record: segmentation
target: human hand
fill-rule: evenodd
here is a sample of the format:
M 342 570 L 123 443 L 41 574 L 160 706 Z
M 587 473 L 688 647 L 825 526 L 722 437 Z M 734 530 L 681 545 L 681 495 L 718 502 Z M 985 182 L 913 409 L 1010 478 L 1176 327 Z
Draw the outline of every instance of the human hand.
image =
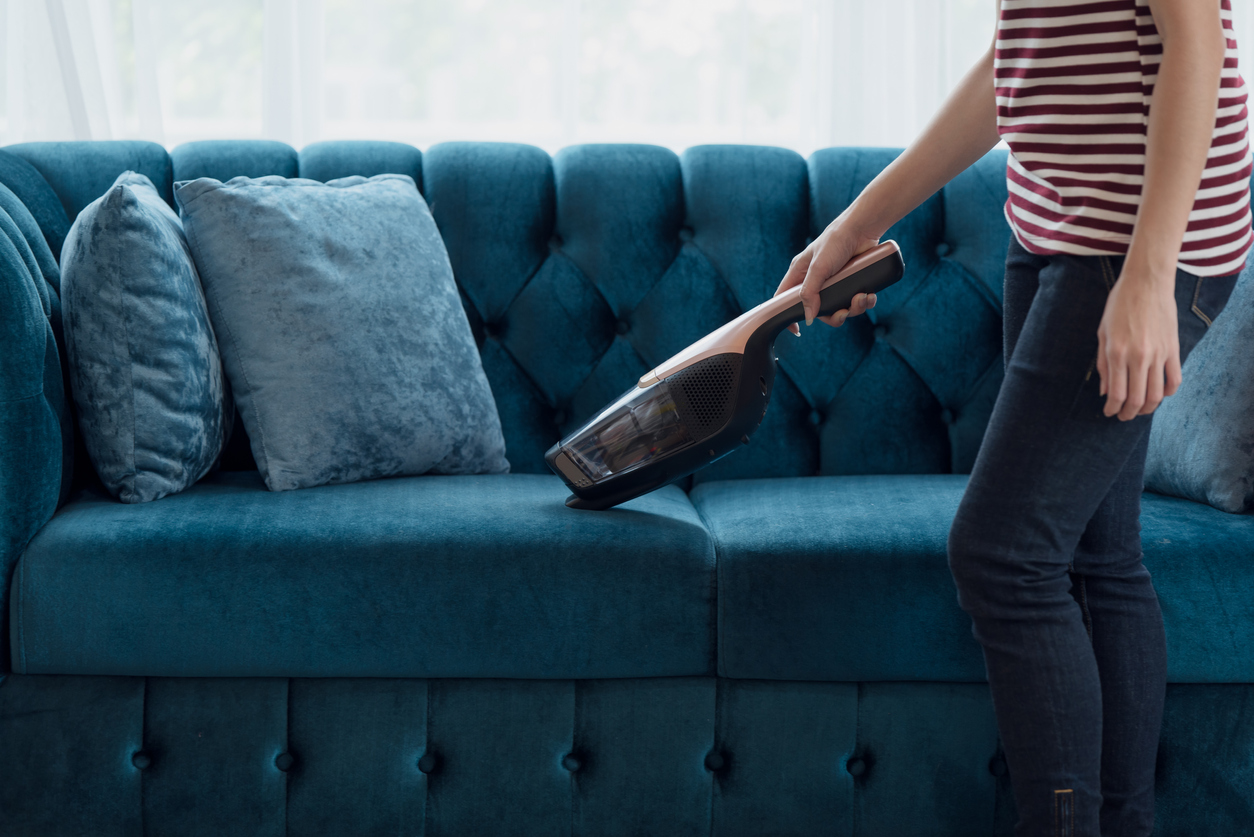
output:
M 823 232 L 802 251 L 794 257 L 774 296 L 778 295 L 800 285 L 807 326 L 813 321 L 819 308 L 819 292 L 824 282 L 839 271 L 850 259 L 878 244 L 878 238 L 859 234 L 853 231 L 842 216 L 833 221 Z M 839 327 L 848 317 L 860 315 L 876 305 L 876 294 L 857 294 L 852 298 L 849 309 L 841 309 L 828 316 L 817 318 L 833 327 Z M 795 336 L 800 334 L 799 326 L 795 323 L 788 327 Z
M 1182 381 L 1176 307 L 1173 292 L 1174 275 L 1151 281 L 1142 276 L 1130 275 L 1126 268 L 1109 294 L 1098 330 L 1098 351 L 1096 367 L 1101 379 L 1100 393 L 1108 397 L 1102 412 L 1107 416 L 1117 416 L 1122 421 L 1153 413 L 1163 398 L 1174 394 Z

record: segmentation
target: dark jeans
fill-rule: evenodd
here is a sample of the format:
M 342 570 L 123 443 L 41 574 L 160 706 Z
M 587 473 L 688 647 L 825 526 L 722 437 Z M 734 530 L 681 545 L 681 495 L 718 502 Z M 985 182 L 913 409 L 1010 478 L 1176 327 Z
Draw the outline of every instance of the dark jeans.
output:
M 973 631 L 983 650 L 993 701 L 1020 818 L 1015 835 L 1057 837 L 1150 835 L 1153 826 L 1155 764 L 1165 692 L 1166 650 L 1161 610 L 1141 553 L 1139 515 L 1150 415 L 1124 422 L 1103 416 L 1096 369 L 1097 331 L 1109 290 L 1119 276 L 1122 257 L 1035 256 L 1013 240 L 1007 258 L 1004 304 L 1006 375 L 949 537 L 949 560 L 962 607 L 973 617 Z M 1179 271 L 1175 282 L 1182 359 L 1193 348 L 1230 294 L 1237 277 L 1201 278 Z

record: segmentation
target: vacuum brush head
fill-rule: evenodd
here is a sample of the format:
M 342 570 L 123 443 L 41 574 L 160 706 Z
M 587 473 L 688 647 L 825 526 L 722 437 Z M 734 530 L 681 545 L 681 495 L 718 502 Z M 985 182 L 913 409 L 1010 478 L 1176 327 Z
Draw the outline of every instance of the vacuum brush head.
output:
M 798 287 L 764 302 L 696 342 L 641 377 L 636 385 L 546 452 L 546 463 L 573 491 L 565 504 L 576 509 L 605 509 L 669 484 L 723 457 L 749 441 L 765 415 L 775 376 L 774 341 L 785 327 L 805 318 Z M 889 240 L 855 257 L 820 288 L 820 317 L 847 308 L 857 293 L 877 293 L 900 279 L 905 269 L 897 243 Z

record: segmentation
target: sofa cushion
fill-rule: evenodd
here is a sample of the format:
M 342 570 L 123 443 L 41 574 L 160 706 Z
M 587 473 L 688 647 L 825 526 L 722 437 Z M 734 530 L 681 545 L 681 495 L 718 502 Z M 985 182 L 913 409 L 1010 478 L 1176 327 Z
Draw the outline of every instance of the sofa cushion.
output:
M 269 488 L 276 491 L 399 475 L 504 473 L 508 468 L 498 414 L 453 278 L 446 251 L 425 201 L 407 175 L 383 174 L 367 179 L 358 175 L 325 183 L 272 176 L 223 182 L 208 178 L 178 184 L 176 196 L 221 346 L 223 362 L 259 468 Z
M 584 678 L 712 674 L 714 667 L 714 552 L 708 534 L 685 494 L 673 486 L 603 513 L 568 510 L 561 480 L 539 475 L 429 476 L 268 493 L 257 472 L 224 472 L 210 476 L 186 491 L 149 504 L 127 505 L 87 491 L 78 493 L 30 543 L 15 575 L 13 653 L 17 671 L 33 673 L 223 676 L 311 676 Z
M 1231 513 L 1244 512 L 1254 501 L 1254 369 L 1249 362 L 1249 347 L 1254 344 L 1254 270 L 1246 269 L 1221 312 L 1184 364 L 1182 383 L 1176 397 L 1166 399 L 1156 411 L 1151 427 L 1144 486 L 1158 493 L 1192 499 Z M 1206 277 L 1194 292 L 1194 311 L 1212 284 L 1221 295 L 1232 286 L 1219 277 Z
M 123 502 L 147 502 L 182 490 L 204 476 L 216 462 L 229 435 L 234 409 L 225 385 L 218 348 L 195 267 L 180 221 L 144 175 L 125 171 L 111 188 L 79 214 L 66 238 L 63 253 L 64 334 L 79 428 L 91 459 L 104 485 Z
M 719 674 L 740 678 L 860 681 L 918 680 L 973 681 L 985 679 L 982 657 L 966 614 L 960 609 L 945 555 L 948 530 L 967 480 L 962 475 L 828 477 L 716 482 L 699 485 L 690 497 L 715 537 L 719 566 Z M 1254 677 L 1254 646 L 1243 640 L 1254 632 L 1254 566 L 1247 558 L 1254 550 L 1254 515 L 1230 515 L 1191 501 L 1148 494 L 1143 496 L 1142 539 L 1146 565 L 1153 575 L 1165 616 L 1169 653 L 1169 678 L 1174 682 L 1250 682 Z

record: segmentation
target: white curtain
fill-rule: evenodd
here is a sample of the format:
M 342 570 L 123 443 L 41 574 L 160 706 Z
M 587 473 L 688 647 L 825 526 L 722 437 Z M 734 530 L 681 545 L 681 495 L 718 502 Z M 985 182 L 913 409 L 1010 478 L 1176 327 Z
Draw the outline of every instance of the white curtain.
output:
M 531 142 L 550 151 L 578 142 L 646 141 L 679 149 L 702 143 L 761 143 L 809 151 L 829 145 L 903 145 L 909 142 L 992 36 L 996 0 L 211 0 L 0 0 L 0 42 L 4 47 L 0 145 L 29 140 L 143 138 L 171 146 L 193 139 L 262 137 L 302 145 L 322 139 L 357 138 L 397 139 L 422 147 L 454 138 Z M 1246 0 L 1234 0 L 1242 43 L 1254 43 L 1254 18 Z

